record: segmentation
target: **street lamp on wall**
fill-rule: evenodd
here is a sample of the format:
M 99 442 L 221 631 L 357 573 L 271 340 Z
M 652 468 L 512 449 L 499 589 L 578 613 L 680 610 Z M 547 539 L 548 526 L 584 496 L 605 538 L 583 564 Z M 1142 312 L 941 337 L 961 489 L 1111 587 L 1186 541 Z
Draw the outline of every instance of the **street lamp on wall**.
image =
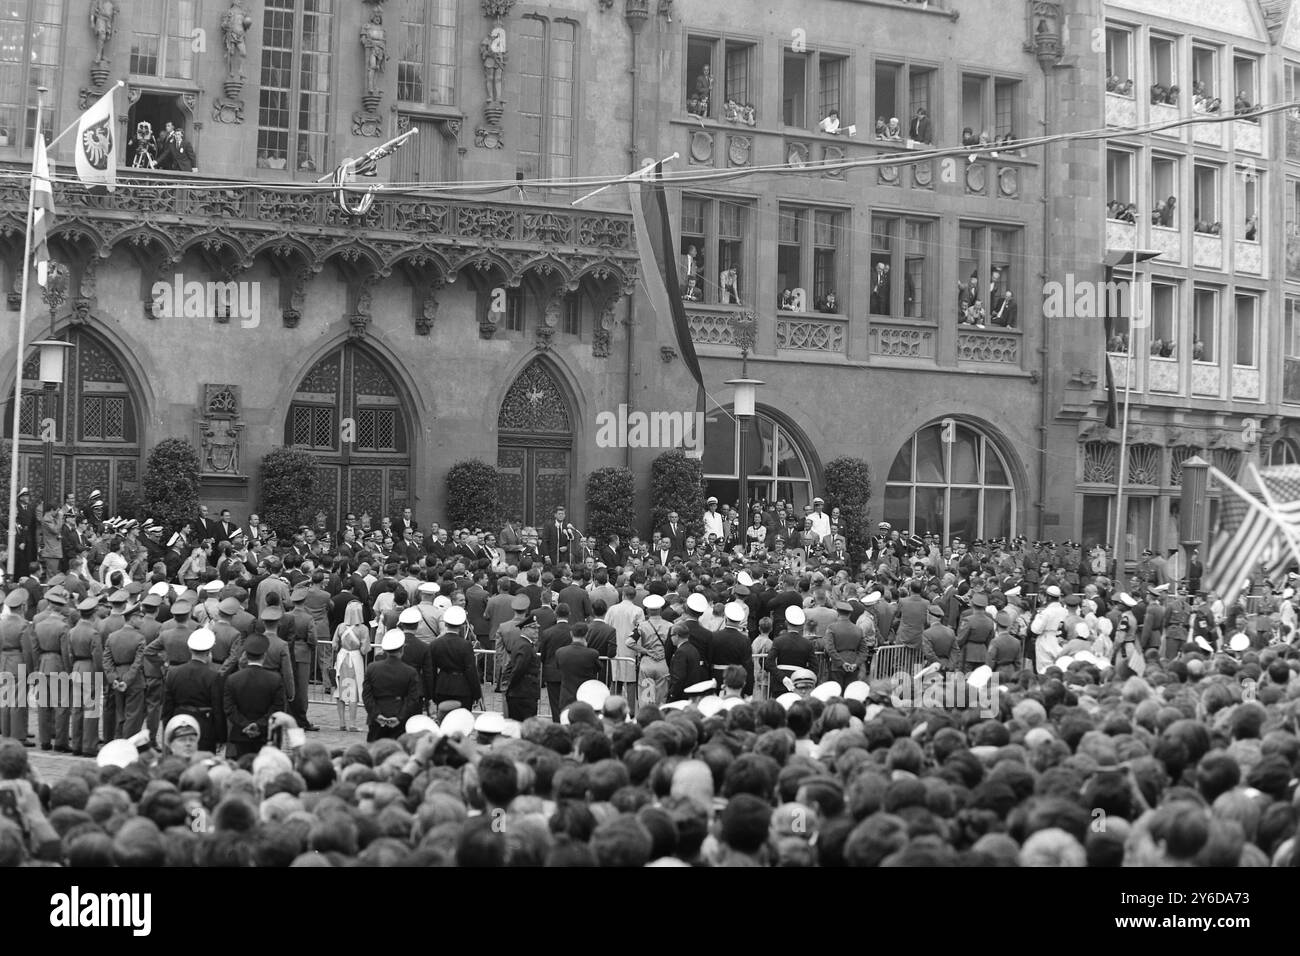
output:
M 739 497 L 742 527 L 748 527 L 749 513 L 746 443 L 748 424 L 756 412 L 756 388 L 766 383 L 748 377 L 747 362 L 756 340 L 756 314 L 751 311 L 745 311 L 736 316 L 733 322 L 734 339 L 742 354 L 742 377 L 725 382 L 733 388 L 733 412 L 739 435 L 738 459 Z

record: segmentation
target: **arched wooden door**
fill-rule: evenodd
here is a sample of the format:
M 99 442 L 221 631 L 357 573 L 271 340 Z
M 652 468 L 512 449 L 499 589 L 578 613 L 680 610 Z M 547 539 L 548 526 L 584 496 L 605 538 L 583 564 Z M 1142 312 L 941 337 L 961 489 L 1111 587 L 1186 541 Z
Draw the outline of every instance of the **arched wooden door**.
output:
M 115 349 L 105 340 L 86 328 L 74 327 L 58 337 L 72 344 L 64 356 L 64 383 L 53 389 L 45 388 L 39 379 L 38 351 L 31 349 L 24 363 L 20 425 L 19 484 L 30 489 L 33 501 L 61 502 L 66 494 L 75 491 L 78 507 L 83 507 L 94 489 L 102 492 L 108 516 L 116 513 L 123 492 L 138 493 L 141 467 L 140 422 L 143 410 L 138 391 Z M 45 471 L 46 448 L 42 438 L 52 421 L 54 442 L 50 446 L 51 483 L 47 485 Z M 5 437 L 12 440 L 12 416 L 5 414 Z
M 383 360 L 362 346 L 349 343 L 331 352 L 312 367 L 297 386 L 285 423 L 285 445 L 311 453 L 318 460 L 318 486 L 329 529 L 338 529 L 347 513 L 370 514 L 375 527 L 383 516 L 399 512 L 409 504 L 410 470 L 410 417 L 401 388 Z
M 518 518 L 526 525 L 535 525 L 550 518 L 557 506 L 571 507 L 574 429 L 574 417 L 565 391 L 555 373 L 543 359 L 534 360 L 523 370 L 507 392 L 499 411 L 497 466 L 501 473 L 500 500 L 506 517 Z

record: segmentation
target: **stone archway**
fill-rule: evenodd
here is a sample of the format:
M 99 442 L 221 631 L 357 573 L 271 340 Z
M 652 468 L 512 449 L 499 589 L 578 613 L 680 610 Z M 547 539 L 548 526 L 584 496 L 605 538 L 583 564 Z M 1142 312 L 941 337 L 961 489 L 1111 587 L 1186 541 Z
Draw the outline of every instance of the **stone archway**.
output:
M 565 389 L 550 364 L 538 356 L 527 365 L 508 389 L 499 409 L 497 467 L 501 473 L 500 498 L 506 517 L 518 518 L 526 525 L 534 525 L 549 518 L 557 506 L 572 508 L 575 417 Z
M 296 387 L 285 422 L 284 446 L 308 452 L 317 459 L 322 511 L 326 512 L 327 528 L 338 529 L 347 513 L 370 513 L 373 526 L 378 527 L 383 516 L 398 513 L 410 504 L 410 474 L 412 462 L 410 406 L 397 379 L 380 356 L 358 343 L 349 343 L 336 348 L 313 365 Z

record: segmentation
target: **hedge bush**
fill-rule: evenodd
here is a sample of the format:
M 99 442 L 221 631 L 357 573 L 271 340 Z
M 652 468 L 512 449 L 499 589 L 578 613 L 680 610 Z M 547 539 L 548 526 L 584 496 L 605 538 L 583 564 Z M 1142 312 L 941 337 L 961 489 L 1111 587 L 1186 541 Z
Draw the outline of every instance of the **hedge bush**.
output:
M 680 522 L 688 531 L 698 535 L 702 530 L 702 517 L 706 497 L 702 461 L 688 456 L 680 449 L 662 453 L 653 461 L 651 477 L 652 532 L 666 521 L 667 515 L 674 511 L 679 514 Z
M 849 457 L 840 457 L 828 462 L 824 472 L 825 484 L 824 495 L 827 513 L 835 507 L 840 507 L 847 547 L 851 555 L 856 555 L 865 550 L 871 534 L 868 510 L 871 494 L 869 467 L 864 459 Z
M 500 527 L 499 476 L 496 468 L 481 460 L 469 459 L 455 463 L 449 470 L 446 477 L 446 513 L 448 524 L 452 529 L 465 528 L 496 529 Z
M 625 467 L 610 466 L 589 473 L 586 483 L 587 529 L 602 545 L 610 535 L 618 533 L 624 541 L 635 532 L 635 482 L 633 472 Z
M 198 513 L 200 461 L 194 446 L 186 439 L 170 438 L 158 443 L 151 451 L 145 465 L 142 485 L 144 494 L 141 506 L 145 514 L 170 531 L 180 530 L 185 523 L 193 521 Z
M 316 459 L 310 453 L 277 447 L 262 458 L 260 476 L 261 508 L 259 513 L 264 524 L 272 528 L 279 537 L 290 539 L 303 524 L 314 524 L 319 505 Z

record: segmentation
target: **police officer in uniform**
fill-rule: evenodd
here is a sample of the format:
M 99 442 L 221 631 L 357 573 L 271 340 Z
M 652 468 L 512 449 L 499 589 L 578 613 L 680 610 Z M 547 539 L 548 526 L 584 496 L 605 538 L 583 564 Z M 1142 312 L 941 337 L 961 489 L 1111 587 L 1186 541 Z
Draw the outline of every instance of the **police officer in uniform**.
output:
M 35 671 L 37 662 L 31 626 L 24 617 L 24 610 L 30 598 L 29 592 L 23 588 L 18 588 L 5 596 L 4 604 L 11 612 L 0 620 L 0 673 L 11 675 L 14 706 L 0 707 L 0 737 L 11 737 L 31 747 L 28 742 L 27 675 Z
M 160 724 L 160 715 L 164 689 L 162 660 L 160 655 L 151 656 L 146 653 L 143 657 L 145 723 L 151 740 L 156 738 Z M 141 600 L 141 614 L 136 626 L 145 639 L 146 650 L 160 636 L 163 625 L 157 618 L 163 600 L 159 594 L 151 592 Z
M 401 659 L 401 652 L 406 643 L 406 632 L 394 629 L 385 633 L 381 642 L 382 656 L 367 667 L 363 680 L 362 699 L 367 712 L 368 728 L 367 743 L 382 738 L 398 738 L 404 731 L 406 720 L 420 712 L 421 682 L 417 671 Z
M 928 665 L 937 661 L 942 671 L 952 670 L 955 665 L 956 634 L 945 622 L 945 610 L 937 604 L 931 604 L 927 609 L 928 625 L 922 634 L 922 646 L 924 663 Z
M 232 596 L 223 599 L 219 602 L 217 619 L 208 625 L 214 636 L 214 644 L 211 652 L 212 666 L 219 671 L 228 658 L 235 644 L 241 640 L 242 636 L 241 632 L 233 623 L 235 616 L 243 609 L 239 599 Z
M 54 684 L 59 674 L 67 674 L 71 669 L 71 660 L 68 648 L 68 623 L 65 616 L 69 593 L 61 586 L 54 586 L 46 595 L 47 609 L 37 614 L 33 622 L 33 629 L 38 672 L 47 676 L 38 687 L 40 694 L 38 709 L 38 740 L 42 750 L 53 750 L 68 753 L 68 730 L 69 714 L 67 709 L 54 707 Z
M 961 621 L 957 636 L 957 646 L 960 650 L 963 670 L 970 671 L 986 662 L 988 646 L 995 634 L 994 621 L 985 610 L 989 603 L 987 594 L 981 591 L 976 591 L 971 596 L 972 611 Z
M 514 601 L 522 601 L 522 608 L 512 602 L 512 608 L 516 610 L 516 621 L 502 626 L 498 633 L 498 641 L 508 640 L 509 659 L 503 681 L 505 692 L 506 716 L 512 720 L 522 721 L 537 715 L 541 690 L 541 662 L 536 648 L 538 637 L 537 626 L 527 626 L 522 622 L 530 604 L 527 596 L 519 595 Z
M 99 702 L 96 696 L 95 676 L 103 673 L 103 645 L 95 620 L 99 607 L 98 598 L 88 597 L 76 605 L 81 619 L 68 631 L 67 644 L 73 677 L 71 685 L 73 697 L 69 715 L 69 736 L 71 752 L 93 758 L 99 749 Z
M 437 705 L 449 700 L 458 701 L 465 709 L 470 709 L 481 696 L 481 687 L 473 649 L 464 636 L 467 615 L 464 607 L 453 605 L 444 614 L 442 622 L 443 632 L 430 646 L 431 665 L 434 673 L 433 701 Z
M 285 709 L 286 693 L 280 674 L 263 665 L 270 643 L 265 634 L 254 633 L 244 642 L 242 653 L 248 664 L 226 678 L 223 694 L 228 756 L 235 760 L 247 753 L 257 753 L 268 740 L 268 728 L 271 715 Z
M 106 687 L 104 711 L 104 733 L 110 740 L 130 738 L 139 732 L 144 723 L 145 695 L 144 654 L 145 637 L 137 627 L 141 612 L 140 605 L 128 604 L 122 610 L 123 626 L 109 633 L 104 643 L 104 664 Z
M 172 620 L 162 627 L 157 637 L 146 647 L 145 656 L 152 659 L 164 669 L 169 666 L 177 666 L 189 662 L 190 656 L 187 642 L 189 634 L 199 627 L 190 617 L 192 606 L 183 596 L 171 605 Z
M 722 678 L 727 667 L 734 665 L 744 667 L 746 674 L 746 682 L 743 692 L 745 696 L 753 694 L 754 678 L 754 667 L 750 641 L 744 629 L 748 611 L 746 605 L 737 600 L 726 604 L 724 610 L 725 624 L 723 628 L 713 633 L 710 640 L 711 664 L 714 678 L 722 685 Z
M 163 725 L 167 726 L 175 715 L 184 714 L 196 718 L 200 729 L 198 749 L 202 751 L 213 751 L 224 736 L 222 732 L 223 707 L 220 677 L 211 665 L 215 636 L 209 628 L 198 628 L 187 637 L 187 647 L 191 654 L 190 662 L 169 669 L 165 679 L 164 701 L 161 714 Z

